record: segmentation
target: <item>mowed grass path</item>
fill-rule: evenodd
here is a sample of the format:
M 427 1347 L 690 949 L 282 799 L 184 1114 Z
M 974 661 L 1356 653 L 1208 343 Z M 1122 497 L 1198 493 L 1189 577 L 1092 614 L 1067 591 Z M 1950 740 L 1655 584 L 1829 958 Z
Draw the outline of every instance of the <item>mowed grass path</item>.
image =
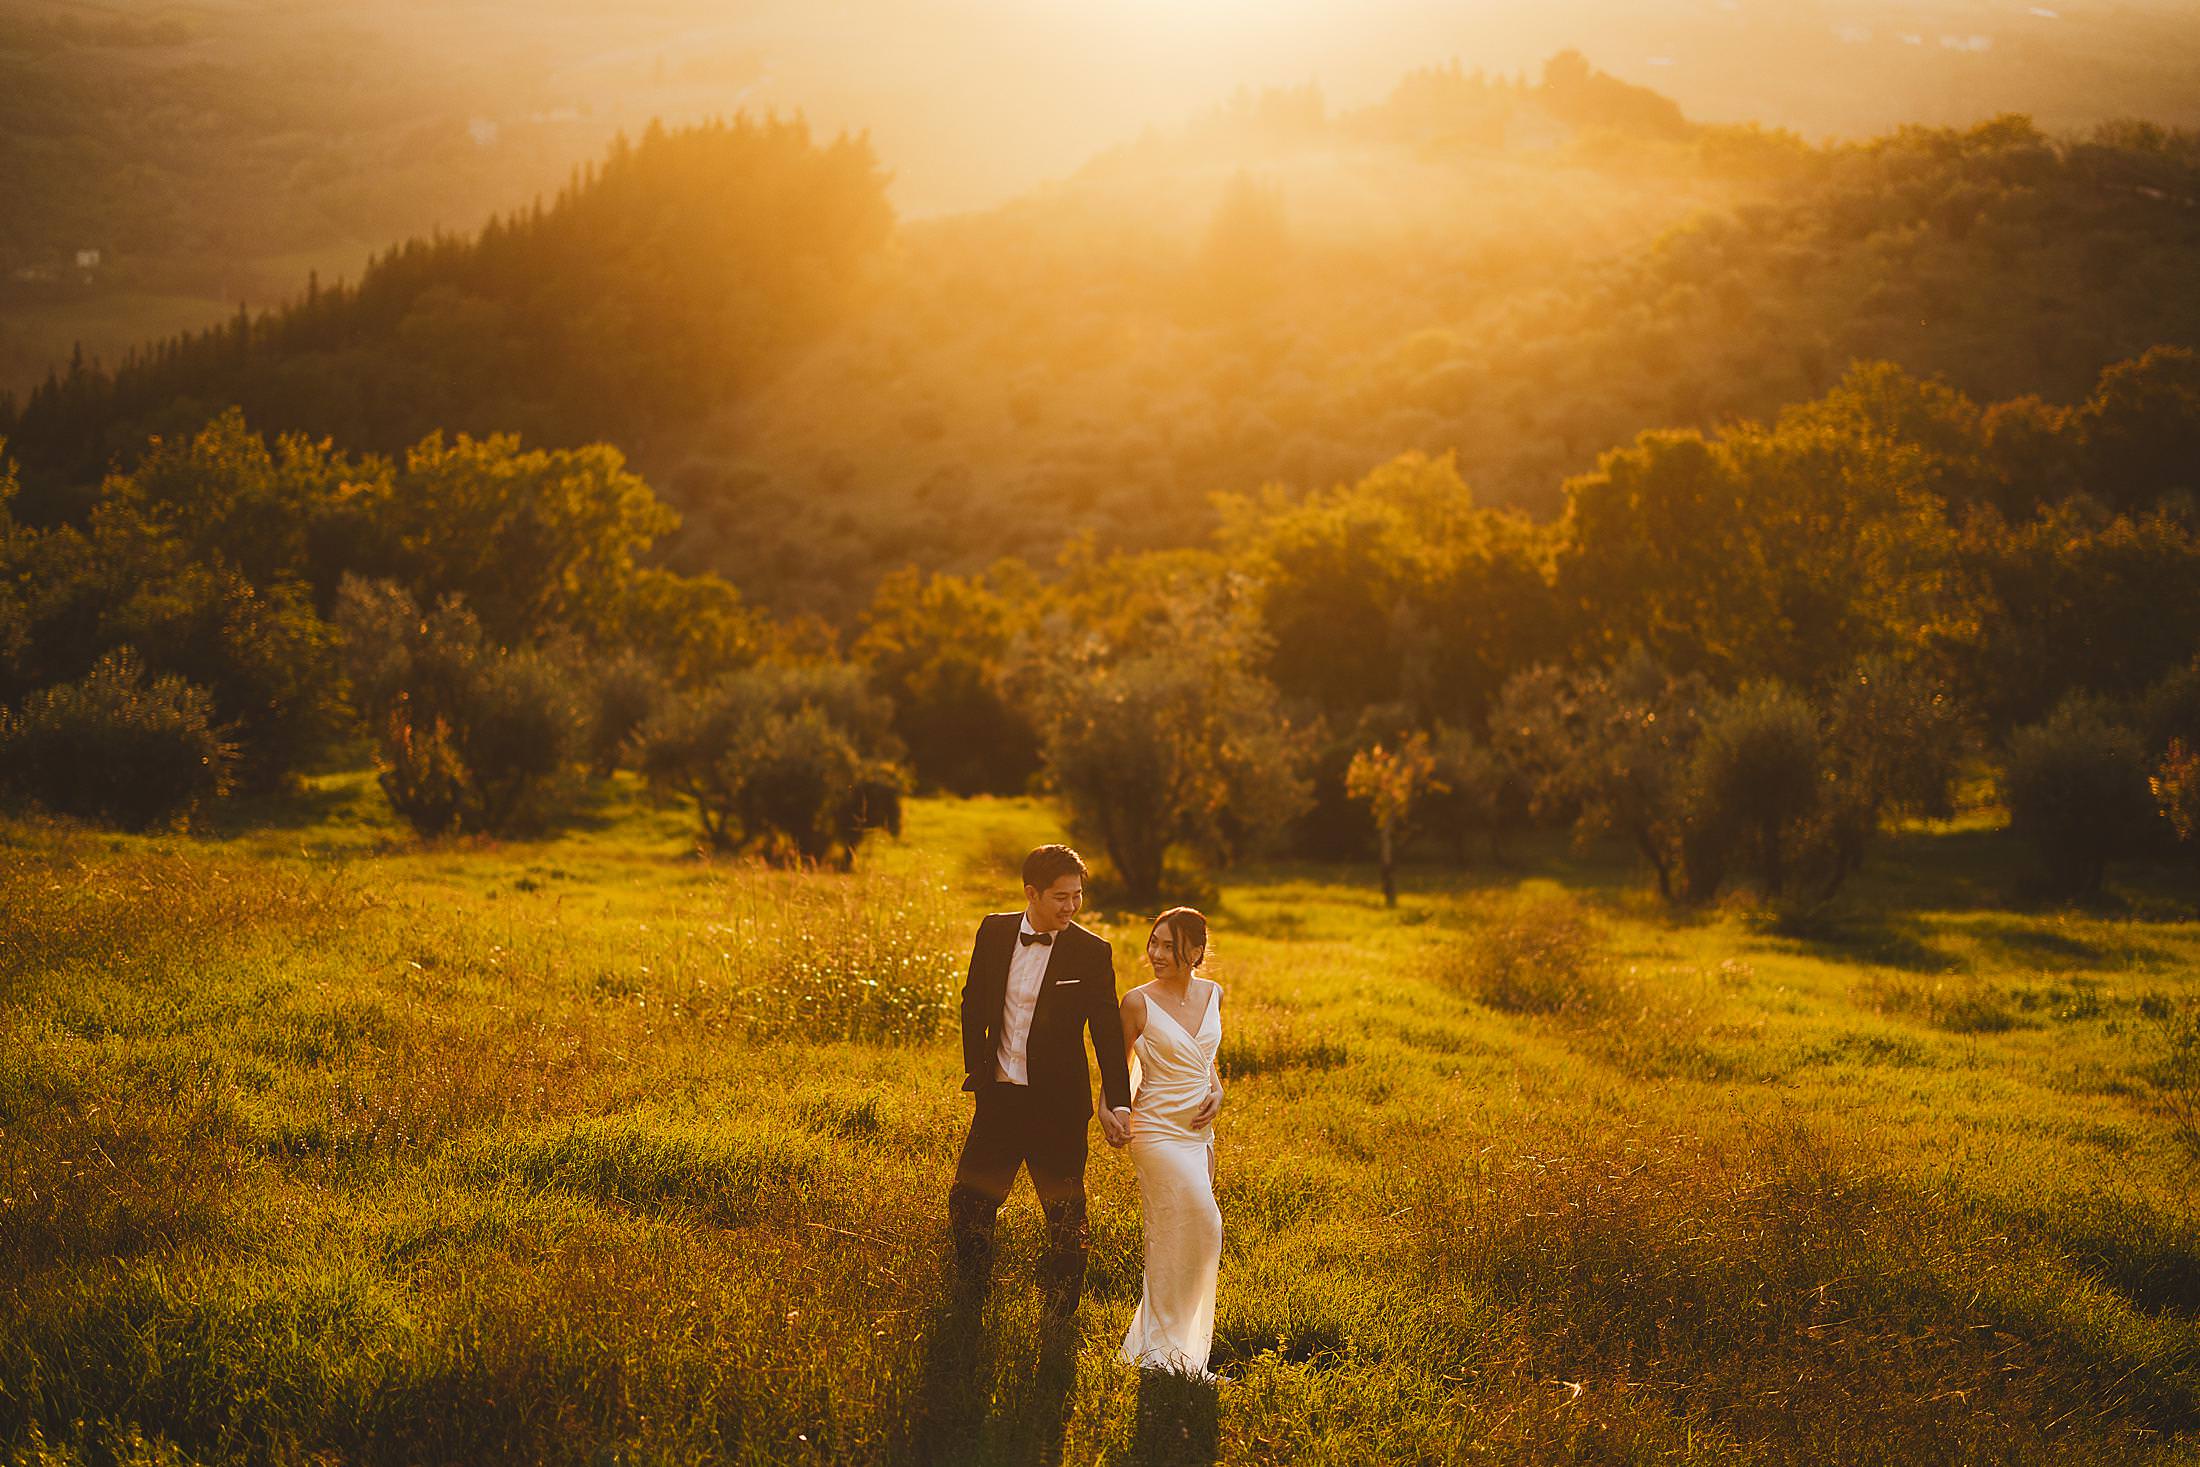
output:
M 1212 901 L 1230 1091 L 1219 1134 L 1224 1238 L 1214 1391 L 1143 1382 L 1113 1357 L 1139 1289 L 1139 1211 L 1128 1159 L 1094 1142 L 1092 1271 L 1073 1331 L 1041 1328 L 1036 1203 L 1020 1182 L 990 1295 L 959 1304 L 946 1284 L 943 1198 L 967 1115 L 951 1008 L 977 917 L 1016 904 L 1015 860 L 1060 828 L 1038 803 L 916 801 L 904 840 L 874 846 L 854 874 L 790 874 L 695 859 L 685 818 L 618 787 L 559 835 L 536 843 L 422 848 L 394 830 L 369 778 L 347 776 L 267 827 L 191 838 L 121 838 L 24 821 L 0 828 L 0 1440 L 18 1460 L 292 1461 L 2174 1463 L 2200 1460 L 2200 1167 L 2172 1124 L 2164 1039 L 2140 1001 L 2200 998 L 2200 932 L 2189 889 L 2124 886 L 2114 913 L 2003 910 L 2012 853 L 1979 828 L 1920 830 L 1886 843 L 1836 921 L 1785 934 L 1738 906 L 1685 919 L 1661 910 L 1624 863 L 1524 842 L 1517 870 L 1410 868 L 1400 910 L 1385 912 L 1368 869 L 1277 867 L 1227 873 Z M 1524 895 L 1593 935 L 1585 960 L 1514 951 L 1555 1008 L 1494 1007 L 1480 995 Z M 1145 919 L 1096 911 L 1130 985 Z

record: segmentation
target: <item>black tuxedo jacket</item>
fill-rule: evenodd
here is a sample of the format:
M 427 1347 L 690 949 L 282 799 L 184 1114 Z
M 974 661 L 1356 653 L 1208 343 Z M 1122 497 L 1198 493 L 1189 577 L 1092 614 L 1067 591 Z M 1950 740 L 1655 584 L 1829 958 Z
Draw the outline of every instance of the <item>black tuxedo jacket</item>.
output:
M 1087 1118 L 1092 1114 L 1091 1079 L 1083 1042 L 1088 1031 L 1098 1058 L 1105 1101 L 1112 1109 L 1130 1106 L 1129 1077 L 1114 978 L 1112 947 L 1105 939 L 1073 922 L 1055 935 L 1037 999 L 1026 1047 L 1029 1087 L 1035 1103 L 1074 1109 Z M 1018 944 L 1022 911 L 985 916 L 978 930 L 961 999 L 961 1023 L 967 1092 L 994 1083 L 1010 960 Z

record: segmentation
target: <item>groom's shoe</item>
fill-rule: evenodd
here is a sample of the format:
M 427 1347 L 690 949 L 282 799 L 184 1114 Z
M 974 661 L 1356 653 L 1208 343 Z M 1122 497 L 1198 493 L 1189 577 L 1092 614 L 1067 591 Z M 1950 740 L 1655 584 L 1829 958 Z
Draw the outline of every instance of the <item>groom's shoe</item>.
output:
M 1046 1223 L 1047 1247 L 1041 1264 L 1048 1311 L 1062 1314 L 1073 1312 L 1081 1293 L 1089 1247 L 1089 1232 L 1084 1201 L 1076 1198 L 1042 1204 Z
M 995 1224 L 1000 1202 L 973 1188 L 956 1185 L 949 1192 L 949 1216 L 958 1275 L 966 1283 L 985 1280 L 993 1262 Z
M 1084 1254 L 1058 1255 L 1051 1252 L 1042 1261 L 1040 1276 L 1042 1317 L 1050 1325 L 1063 1325 L 1073 1318 L 1080 1302 L 1086 1270 L 1086 1260 Z
M 1051 1272 L 1041 1281 L 1041 1323 L 1050 1330 L 1068 1326 L 1074 1318 L 1081 1299 L 1082 1285 L 1082 1269 L 1072 1273 L 1055 1274 Z

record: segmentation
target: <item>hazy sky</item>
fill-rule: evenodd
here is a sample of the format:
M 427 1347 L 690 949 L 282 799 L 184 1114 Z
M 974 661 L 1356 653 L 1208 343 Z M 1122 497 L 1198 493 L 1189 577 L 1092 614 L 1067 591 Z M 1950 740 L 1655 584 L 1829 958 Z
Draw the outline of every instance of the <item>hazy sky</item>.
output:
M 829 126 L 868 126 L 898 178 L 896 200 L 911 214 L 989 202 L 1073 167 L 1098 149 L 1212 106 L 1237 88 L 1317 82 L 1335 109 L 1376 101 L 1407 71 L 1458 57 L 1468 68 L 1535 73 L 1553 51 L 1576 46 L 1601 68 L 1675 96 L 1699 119 L 1787 124 L 1811 137 L 1880 131 L 1906 121 L 1965 122 L 2014 108 L 2058 127 L 2136 111 L 2173 123 L 2200 119 L 2200 0 L 1425 0 L 779 0 L 699 16 L 692 43 L 744 49 L 759 65 L 747 99 L 804 111 Z
M 1532 70 L 1578 28 L 1549 6 L 1390 0 L 959 0 L 890 7 L 854 0 L 814 1 L 798 11 L 737 22 L 768 68 L 753 94 L 757 100 L 801 105 L 819 122 L 869 125 L 885 159 L 900 172 L 899 200 L 911 213 L 987 202 L 1073 168 L 1090 155 L 1151 125 L 1170 126 L 1221 101 L 1237 88 L 1318 82 L 1334 107 L 1377 100 L 1405 71 L 1459 55 L 1471 65 Z

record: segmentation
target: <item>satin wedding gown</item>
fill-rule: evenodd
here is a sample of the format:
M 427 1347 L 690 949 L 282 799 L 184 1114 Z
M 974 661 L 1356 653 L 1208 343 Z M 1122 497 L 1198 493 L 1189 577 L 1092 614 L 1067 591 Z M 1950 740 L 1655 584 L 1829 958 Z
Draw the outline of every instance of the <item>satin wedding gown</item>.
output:
M 1134 1048 L 1132 1074 L 1134 1095 L 1129 1146 L 1141 1195 L 1145 1258 L 1143 1295 L 1124 1339 L 1120 1357 L 1127 1362 L 1213 1378 L 1207 1366 L 1212 1341 L 1222 1224 L 1209 1173 L 1214 1128 L 1193 1129 L 1189 1123 L 1208 1096 L 1210 1072 L 1220 1043 L 1219 988 L 1213 988 L 1194 1034 L 1149 997 L 1146 1022 Z

